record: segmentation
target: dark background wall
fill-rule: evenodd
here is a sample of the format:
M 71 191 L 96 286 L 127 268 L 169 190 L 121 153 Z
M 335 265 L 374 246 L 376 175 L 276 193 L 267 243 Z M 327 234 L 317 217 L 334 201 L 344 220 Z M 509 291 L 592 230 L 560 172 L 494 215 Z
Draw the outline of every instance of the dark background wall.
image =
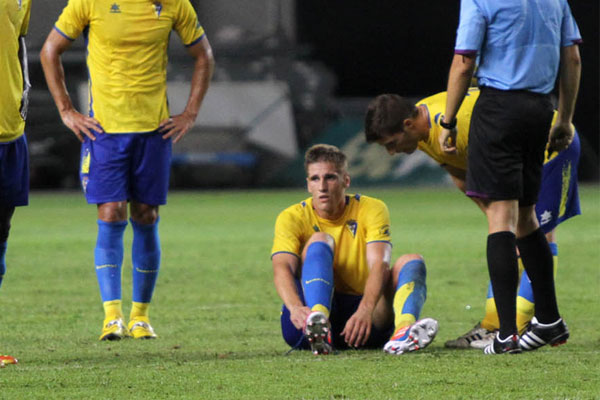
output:
M 439 0 L 418 1 L 376 0 L 372 1 L 356 0 L 299 0 L 297 4 L 298 41 L 313 48 L 310 56 L 324 61 L 335 73 L 338 80 L 337 95 L 354 97 L 373 96 L 386 91 L 417 97 L 429 95 L 446 89 L 447 76 L 452 56 L 459 11 L 459 1 Z M 575 124 L 583 138 L 583 156 L 579 177 L 590 180 L 598 180 L 599 118 L 599 0 L 570 0 L 570 5 L 581 32 L 584 42 L 580 47 L 583 63 L 582 77 L 575 118 Z

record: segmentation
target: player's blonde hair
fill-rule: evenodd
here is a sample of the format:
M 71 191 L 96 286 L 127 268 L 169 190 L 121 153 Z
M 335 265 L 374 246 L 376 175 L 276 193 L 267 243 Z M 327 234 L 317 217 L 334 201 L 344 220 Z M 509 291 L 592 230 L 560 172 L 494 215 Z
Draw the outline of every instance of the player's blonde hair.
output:
M 326 144 L 317 144 L 310 147 L 305 154 L 304 167 L 306 172 L 308 173 L 308 165 L 319 162 L 330 162 L 334 164 L 338 172 L 342 173 L 346 173 L 347 169 L 347 157 L 338 147 Z

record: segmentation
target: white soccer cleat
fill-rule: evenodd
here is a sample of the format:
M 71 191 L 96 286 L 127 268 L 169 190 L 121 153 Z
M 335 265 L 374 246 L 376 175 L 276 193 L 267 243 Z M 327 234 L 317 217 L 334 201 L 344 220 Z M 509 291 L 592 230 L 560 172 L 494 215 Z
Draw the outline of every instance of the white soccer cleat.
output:
M 464 349 L 475 348 L 482 349 L 492 342 L 495 336 L 495 331 L 490 331 L 482 327 L 481 323 L 477 323 L 471 330 L 455 339 L 451 340 L 445 342 L 445 347 L 449 348 Z
M 305 322 L 304 329 L 304 334 L 310 344 L 311 350 L 315 355 L 324 354 L 329 354 L 333 352 L 333 348 L 331 338 L 331 330 L 329 321 L 325 314 L 319 311 L 310 313 Z
M 397 355 L 422 349 L 428 346 L 434 339 L 438 331 L 438 322 L 431 318 L 424 318 L 409 326 L 399 329 L 384 346 L 383 350 L 388 353 Z

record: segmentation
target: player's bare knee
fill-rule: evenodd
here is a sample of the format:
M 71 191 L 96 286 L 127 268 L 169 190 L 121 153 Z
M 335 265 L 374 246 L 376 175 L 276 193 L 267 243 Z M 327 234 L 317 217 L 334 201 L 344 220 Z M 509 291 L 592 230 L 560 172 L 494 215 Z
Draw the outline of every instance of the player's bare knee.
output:
M 322 232 L 315 232 L 310 238 L 307 243 L 307 248 L 311 243 L 318 242 L 322 242 L 327 244 L 332 250 L 332 251 L 335 250 L 335 242 L 334 238 L 330 235 L 326 233 Z
M 130 208 L 131 214 L 131 218 L 137 223 L 147 225 L 155 224 L 158 219 L 158 206 L 154 206 L 140 203 L 132 202 Z
M 424 259 L 422 255 L 418 254 L 414 253 L 416 254 L 405 254 L 398 258 L 395 263 L 393 267 L 394 276 L 398 276 L 397 275 L 404 266 L 408 263 L 416 260 L 424 262 Z
M 127 204 L 124 200 L 123 202 L 110 202 L 106 203 L 98 204 L 98 219 L 107 222 L 112 222 L 127 221 Z
M 539 225 L 535 211 L 535 206 L 528 206 L 519 208 L 519 213 L 517 227 L 517 237 L 523 237 L 528 235 L 537 229 L 538 229 Z

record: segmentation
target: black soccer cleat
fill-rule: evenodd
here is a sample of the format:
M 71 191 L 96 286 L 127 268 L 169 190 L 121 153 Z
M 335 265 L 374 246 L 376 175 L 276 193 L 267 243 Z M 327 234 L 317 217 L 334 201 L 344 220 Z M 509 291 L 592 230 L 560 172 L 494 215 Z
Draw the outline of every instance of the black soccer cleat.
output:
M 527 330 L 520 339 L 519 343 L 523 350 L 528 351 L 535 350 L 547 344 L 553 346 L 557 346 L 565 343 L 569 337 L 569 330 L 562 318 L 550 326 L 541 327 L 535 316 L 531 321 Z
M 498 333 L 493 341 L 489 345 L 484 348 L 484 354 L 518 354 L 522 352 L 522 350 L 519 344 L 519 339 L 516 334 L 511 336 L 507 338 L 502 341 L 498 338 Z

